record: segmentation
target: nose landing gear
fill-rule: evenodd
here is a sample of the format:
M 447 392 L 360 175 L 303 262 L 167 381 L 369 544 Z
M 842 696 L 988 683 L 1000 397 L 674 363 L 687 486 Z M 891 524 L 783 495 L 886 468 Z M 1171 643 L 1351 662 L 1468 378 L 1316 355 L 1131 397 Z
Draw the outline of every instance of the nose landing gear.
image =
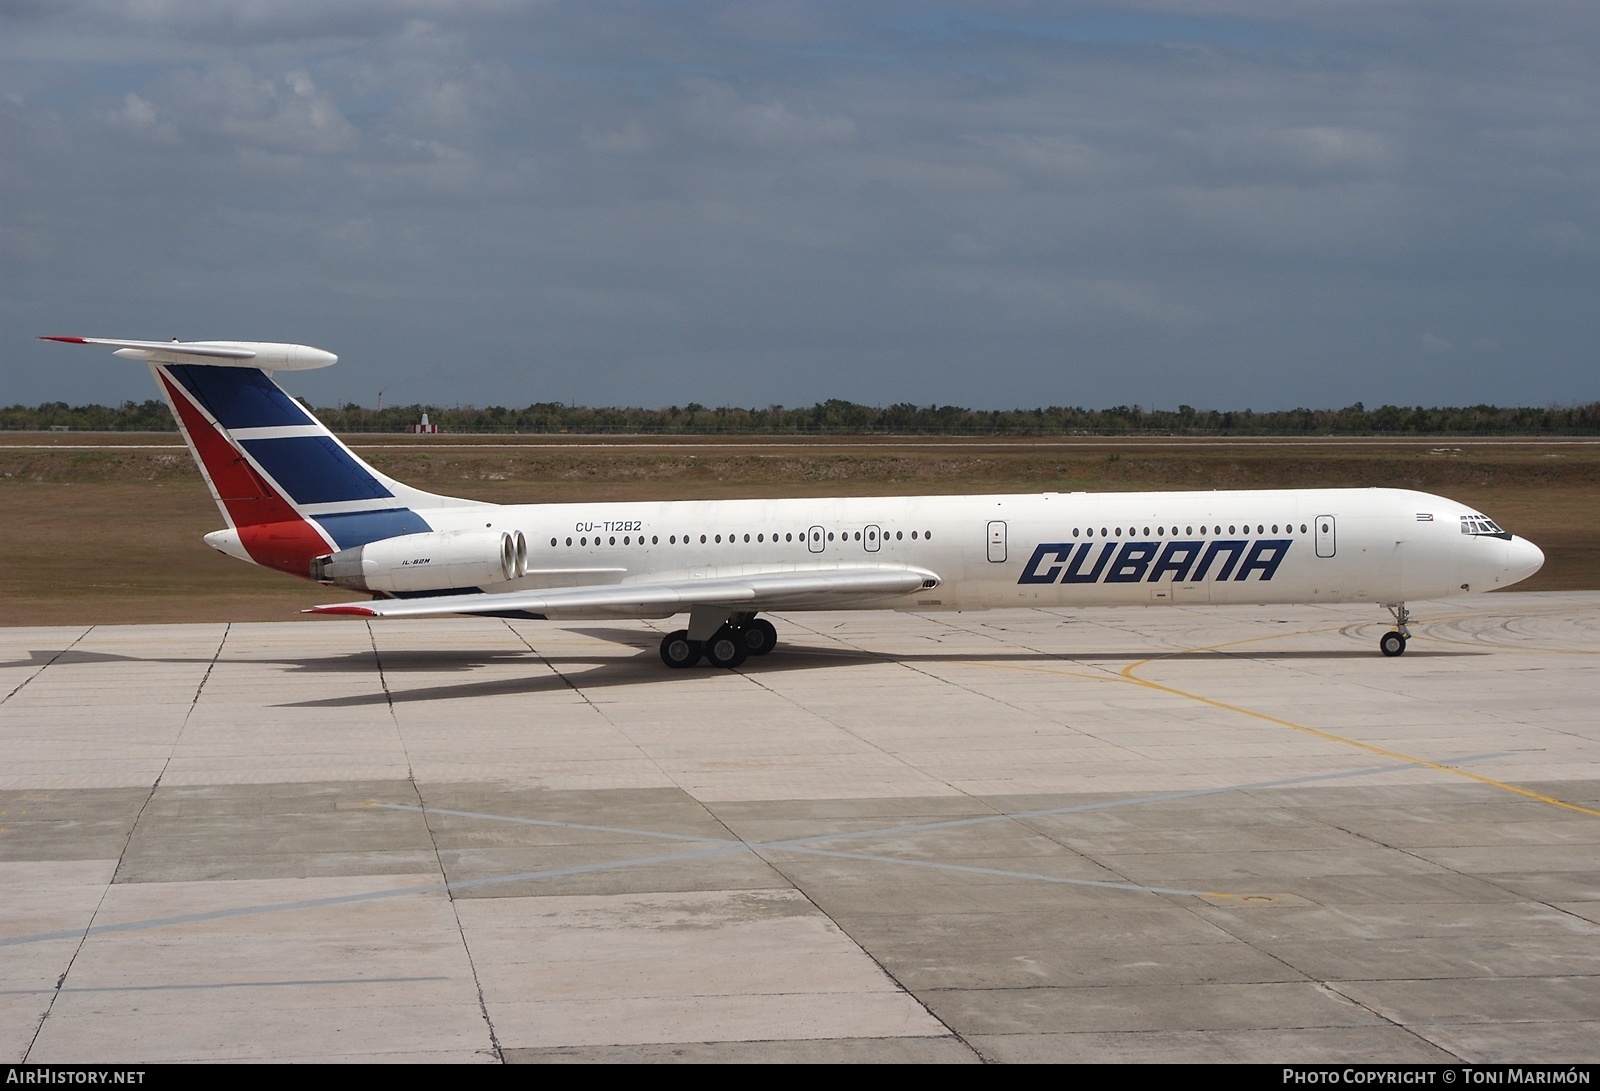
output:
M 1387 657 L 1396 657 L 1404 654 L 1410 635 L 1408 624 L 1410 616 L 1404 603 L 1384 604 L 1395 619 L 1396 629 L 1383 635 L 1380 641 L 1380 652 Z

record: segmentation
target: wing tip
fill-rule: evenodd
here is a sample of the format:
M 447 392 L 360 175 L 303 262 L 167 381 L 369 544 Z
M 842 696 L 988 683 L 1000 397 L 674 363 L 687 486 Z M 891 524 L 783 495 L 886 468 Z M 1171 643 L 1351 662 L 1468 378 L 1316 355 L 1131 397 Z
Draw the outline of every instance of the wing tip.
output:
M 378 616 L 377 612 L 368 607 L 356 605 L 333 605 L 331 606 L 318 606 L 304 609 L 300 612 L 307 614 L 348 616 L 374 617 Z
M 87 339 L 81 336 L 65 335 L 41 335 L 38 339 L 65 343 L 78 344 L 88 344 Z

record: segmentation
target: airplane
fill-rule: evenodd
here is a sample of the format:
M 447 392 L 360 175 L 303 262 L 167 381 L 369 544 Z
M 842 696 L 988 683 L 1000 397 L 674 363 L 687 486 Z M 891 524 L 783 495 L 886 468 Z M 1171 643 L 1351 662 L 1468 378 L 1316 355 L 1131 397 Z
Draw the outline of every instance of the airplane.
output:
M 303 345 L 228 341 L 169 342 L 50 336 L 42 340 L 112 347 L 116 356 L 146 361 L 227 524 L 204 541 L 229 556 L 333 587 L 368 593 L 370 600 L 314 606 L 308 613 L 376 618 L 466 615 L 557 620 L 662 619 L 688 613 L 688 624 L 662 638 L 659 655 L 668 668 L 735 667 L 774 650 L 778 632 L 762 613 L 814 610 L 974 611 L 994 608 L 1243 604 L 1375 603 L 1389 610 L 1396 625 L 1379 640 L 1383 656 L 1402 656 L 1411 636 L 1406 602 L 1507 588 L 1539 571 L 1544 553 L 1472 508 L 1439 496 L 1388 488 L 937 496 L 497 505 L 428 493 L 395 481 L 362 460 L 274 381 L 274 373 L 330 366 L 336 355 Z

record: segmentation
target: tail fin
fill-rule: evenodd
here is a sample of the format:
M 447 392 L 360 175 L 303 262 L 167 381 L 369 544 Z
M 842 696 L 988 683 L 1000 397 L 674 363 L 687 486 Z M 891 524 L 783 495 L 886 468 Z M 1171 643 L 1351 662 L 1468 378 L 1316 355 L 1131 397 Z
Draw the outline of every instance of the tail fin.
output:
M 244 342 L 149 342 L 49 336 L 47 340 L 115 346 L 117 356 L 146 360 L 230 529 L 206 536 L 210 545 L 246 560 L 308 579 L 317 557 L 374 541 L 434 529 L 421 512 L 475 503 L 423 492 L 388 478 L 358 457 L 272 379 L 270 372 L 328 366 L 338 357 L 307 346 Z

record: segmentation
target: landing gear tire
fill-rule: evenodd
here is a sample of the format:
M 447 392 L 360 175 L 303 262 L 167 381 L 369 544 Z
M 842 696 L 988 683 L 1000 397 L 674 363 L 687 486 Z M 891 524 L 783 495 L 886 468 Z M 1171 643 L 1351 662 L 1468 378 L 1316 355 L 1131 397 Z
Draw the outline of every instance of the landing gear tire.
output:
M 732 669 L 741 666 L 747 659 L 749 652 L 743 633 L 724 625 L 704 644 L 704 655 L 714 666 Z
M 1404 653 L 1410 636 L 1409 623 L 1411 616 L 1404 602 L 1384 604 L 1395 619 L 1396 629 L 1385 634 L 1380 641 L 1380 650 L 1385 657 L 1398 657 Z
M 702 658 L 702 648 L 700 644 L 689 639 L 687 630 L 679 630 L 668 634 L 663 639 L 660 646 L 660 657 L 668 668 L 681 669 L 691 667 Z
M 756 656 L 765 655 L 772 651 L 778 641 L 775 627 L 769 622 L 758 618 L 747 623 L 741 630 L 741 635 L 749 655 Z

